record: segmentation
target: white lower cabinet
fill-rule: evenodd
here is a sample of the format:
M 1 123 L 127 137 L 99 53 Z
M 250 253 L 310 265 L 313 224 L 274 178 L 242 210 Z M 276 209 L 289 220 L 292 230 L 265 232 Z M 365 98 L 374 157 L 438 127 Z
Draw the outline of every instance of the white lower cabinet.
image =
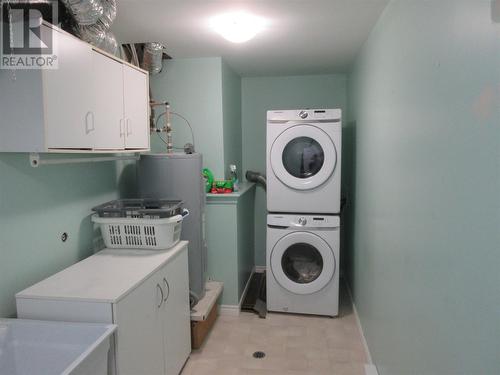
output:
M 164 301 L 165 314 L 163 316 L 164 335 L 163 335 L 165 355 L 165 366 L 167 374 L 178 374 L 184 366 L 186 349 L 189 353 L 191 349 L 190 316 L 189 303 L 186 310 L 185 296 L 189 294 L 189 279 L 185 278 L 188 274 L 180 267 L 171 266 L 164 274 L 163 285 L 166 285 L 167 291 Z M 187 264 L 187 252 L 186 254 L 186 266 Z M 182 285 L 178 281 L 182 279 Z
M 179 374 L 190 352 L 190 313 L 186 298 L 189 294 L 187 273 L 183 266 L 187 264 L 187 252 L 180 255 L 176 262 L 167 265 L 148 279 L 125 298 L 117 303 L 114 308 L 114 320 L 119 327 L 117 335 L 117 356 L 118 374 L 123 375 L 129 375 L 146 374 L 150 375 L 171 374 Z
M 163 328 L 162 320 L 164 312 L 160 305 L 159 298 L 159 291 L 157 287 L 159 276 L 154 275 L 133 291 L 125 298 L 117 303 L 114 312 L 114 319 L 120 327 L 120 331 L 116 333 L 117 339 L 116 345 L 117 367 L 118 373 L 122 375 L 145 374 L 157 375 L 165 373 L 164 359 Z
M 108 373 L 122 375 L 172 375 L 179 374 L 191 351 L 187 242 L 182 242 L 172 249 L 164 252 L 137 250 L 105 250 L 17 294 L 16 298 L 19 317 L 29 319 L 104 322 L 118 325 L 113 342 Z

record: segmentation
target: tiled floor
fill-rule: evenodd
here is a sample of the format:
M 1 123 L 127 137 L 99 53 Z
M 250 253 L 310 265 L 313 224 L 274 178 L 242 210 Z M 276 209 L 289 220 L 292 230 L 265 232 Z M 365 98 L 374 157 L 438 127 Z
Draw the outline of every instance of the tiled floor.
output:
M 193 351 L 181 375 L 213 375 L 240 374 L 249 375 L 253 374 L 286 375 L 312 374 L 317 375 L 364 375 L 364 367 L 366 356 L 348 294 L 343 290 L 341 294 L 340 317 L 334 318 L 274 313 L 268 314 L 266 319 L 260 319 L 257 315 L 250 313 L 242 313 L 237 317 L 220 315 L 201 350 Z M 263 351 L 267 355 L 262 359 L 256 359 L 251 355 L 256 351 Z

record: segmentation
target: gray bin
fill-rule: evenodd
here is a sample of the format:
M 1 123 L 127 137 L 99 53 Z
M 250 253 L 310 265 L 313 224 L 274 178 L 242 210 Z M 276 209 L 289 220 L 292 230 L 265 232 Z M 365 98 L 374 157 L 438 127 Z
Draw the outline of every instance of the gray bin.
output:
M 132 218 L 166 218 L 182 214 L 183 212 L 182 207 L 183 201 L 181 200 L 149 199 L 120 199 L 116 200 L 110 201 L 92 208 L 93 211 L 97 213 L 99 217 Z

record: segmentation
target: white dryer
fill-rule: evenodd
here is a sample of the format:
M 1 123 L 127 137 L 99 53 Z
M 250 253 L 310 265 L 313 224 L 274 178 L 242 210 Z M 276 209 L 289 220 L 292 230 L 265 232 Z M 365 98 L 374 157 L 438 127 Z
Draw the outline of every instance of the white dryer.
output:
M 269 212 L 312 213 L 322 213 L 331 214 L 340 213 L 341 168 L 341 109 L 311 109 L 309 110 L 297 110 L 267 111 L 267 208 Z
M 267 307 L 269 311 L 287 312 L 333 316 L 338 315 L 339 295 L 339 237 L 340 221 L 338 216 L 328 215 L 290 215 L 270 214 L 267 218 L 267 275 L 266 279 L 267 297 Z

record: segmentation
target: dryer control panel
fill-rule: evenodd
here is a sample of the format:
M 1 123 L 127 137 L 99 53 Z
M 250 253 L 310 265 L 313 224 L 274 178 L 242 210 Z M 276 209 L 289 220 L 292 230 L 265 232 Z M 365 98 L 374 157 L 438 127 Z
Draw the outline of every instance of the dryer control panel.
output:
M 295 215 L 287 214 L 269 214 L 267 217 L 267 224 L 271 226 L 281 227 L 286 228 L 290 227 L 305 228 L 335 228 L 340 226 L 340 220 L 339 216 L 333 215 L 329 215 L 293 214 Z
M 336 123 L 340 123 L 341 119 L 341 109 L 302 109 L 300 110 L 273 110 L 267 112 L 267 117 L 268 123 L 284 123 L 292 121 L 304 122 L 304 121 L 313 123 L 315 122 Z

